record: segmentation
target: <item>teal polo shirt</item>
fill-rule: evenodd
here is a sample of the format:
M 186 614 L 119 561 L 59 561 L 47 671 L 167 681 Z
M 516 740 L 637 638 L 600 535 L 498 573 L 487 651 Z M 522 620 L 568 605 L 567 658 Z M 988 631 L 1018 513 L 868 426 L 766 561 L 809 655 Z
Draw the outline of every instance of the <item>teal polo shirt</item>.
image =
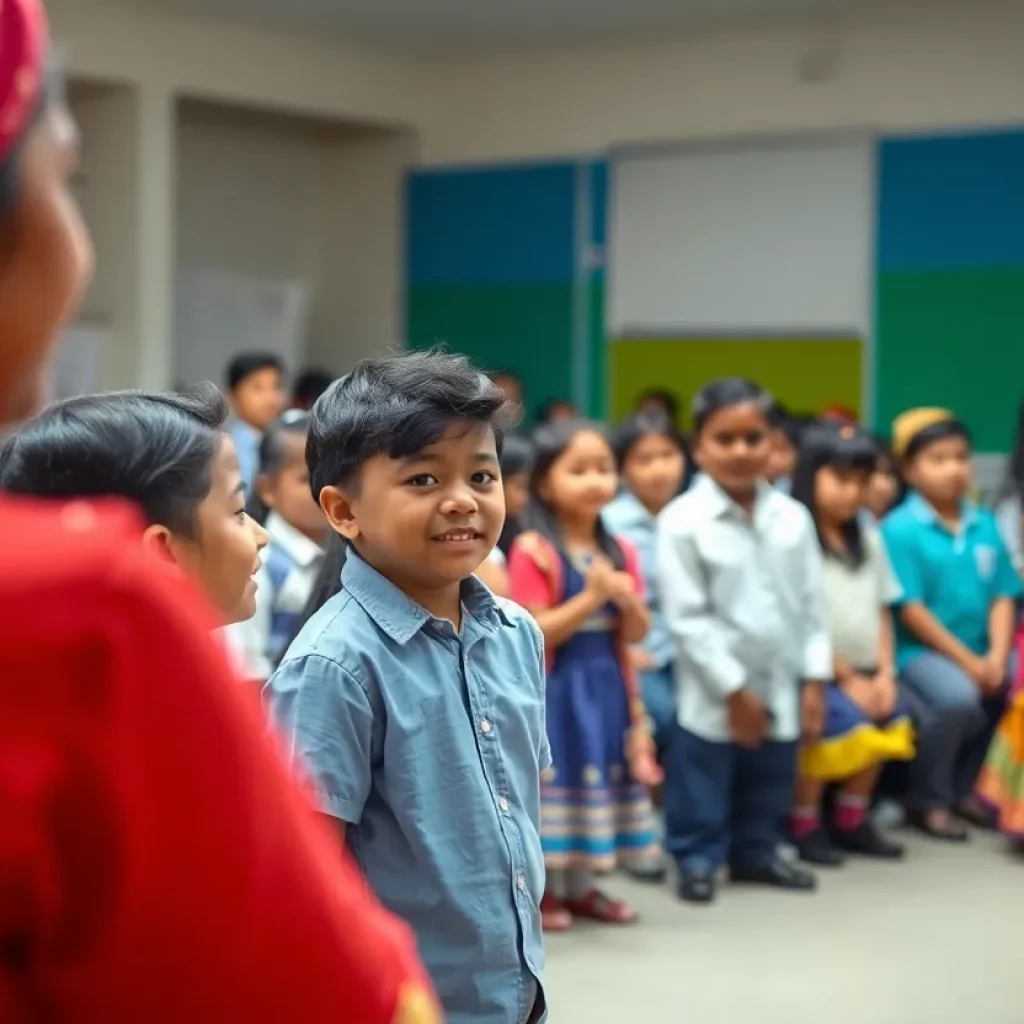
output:
M 988 651 L 988 619 L 992 604 L 1002 597 L 1021 598 L 1022 587 L 992 513 L 965 502 L 959 531 L 953 533 L 921 495 L 912 492 L 903 504 L 885 519 L 882 530 L 892 565 L 903 591 L 900 603 L 922 603 L 960 643 L 982 656 Z M 929 650 L 896 621 L 897 666 L 901 669 L 917 656 Z

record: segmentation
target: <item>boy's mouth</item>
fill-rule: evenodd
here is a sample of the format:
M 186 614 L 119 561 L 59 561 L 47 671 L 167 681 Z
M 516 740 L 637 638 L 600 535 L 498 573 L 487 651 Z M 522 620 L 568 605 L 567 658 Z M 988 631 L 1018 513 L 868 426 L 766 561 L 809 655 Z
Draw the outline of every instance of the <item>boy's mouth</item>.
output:
M 455 528 L 438 535 L 435 535 L 432 539 L 439 542 L 451 544 L 465 544 L 480 540 L 483 536 L 479 531 L 469 528 Z

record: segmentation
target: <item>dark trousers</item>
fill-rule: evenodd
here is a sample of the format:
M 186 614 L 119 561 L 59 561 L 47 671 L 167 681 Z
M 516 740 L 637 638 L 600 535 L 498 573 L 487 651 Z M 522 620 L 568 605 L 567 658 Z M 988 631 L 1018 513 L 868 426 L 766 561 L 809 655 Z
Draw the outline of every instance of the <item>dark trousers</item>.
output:
M 748 750 L 730 742 L 706 741 L 676 725 L 667 762 L 665 786 L 666 847 L 683 872 L 712 872 L 727 861 L 736 868 L 756 868 L 772 862 L 784 837 L 784 823 L 791 808 L 797 773 L 797 743 L 767 741 L 755 750 Z

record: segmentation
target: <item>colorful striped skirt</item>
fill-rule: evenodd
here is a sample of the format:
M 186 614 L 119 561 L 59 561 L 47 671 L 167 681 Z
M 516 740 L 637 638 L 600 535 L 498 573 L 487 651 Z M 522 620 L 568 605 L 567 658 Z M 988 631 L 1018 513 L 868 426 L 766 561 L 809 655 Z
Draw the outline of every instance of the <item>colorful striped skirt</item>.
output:
M 977 795 L 997 811 L 1000 830 L 1012 838 L 1024 841 L 1024 687 L 1018 687 L 999 725 L 977 784 Z
M 830 685 L 825 692 L 826 711 L 824 732 L 820 740 L 801 749 L 800 771 L 804 776 L 830 782 L 847 779 L 867 769 L 889 761 L 912 760 L 914 756 L 914 732 L 909 713 L 899 701 L 893 714 L 882 722 L 875 722 L 836 685 Z

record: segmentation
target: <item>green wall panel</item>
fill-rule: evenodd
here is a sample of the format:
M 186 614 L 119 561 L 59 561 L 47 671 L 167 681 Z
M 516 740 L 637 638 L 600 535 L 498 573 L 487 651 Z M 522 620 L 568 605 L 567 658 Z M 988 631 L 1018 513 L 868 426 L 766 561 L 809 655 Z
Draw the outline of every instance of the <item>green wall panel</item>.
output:
M 523 380 L 529 417 L 543 401 L 553 397 L 568 397 L 572 392 L 571 366 L 572 350 L 573 287 L 568 283 L 411 287 L 408 294 L 406 333 L 411 346 L 419 349 L 441 344 L 462 353 L 486 370 L 508 369 Z
M 880 429 L 887 430 L 893 418 L 905 409 L 918 405 L 950 406 L 971 428 L 977 451 L 1007 451 L 1012 441 L 1016 413 L 1024 382 L 1024 269 L 893 271 L 880 275 L 878 286 L 876 419 Z

